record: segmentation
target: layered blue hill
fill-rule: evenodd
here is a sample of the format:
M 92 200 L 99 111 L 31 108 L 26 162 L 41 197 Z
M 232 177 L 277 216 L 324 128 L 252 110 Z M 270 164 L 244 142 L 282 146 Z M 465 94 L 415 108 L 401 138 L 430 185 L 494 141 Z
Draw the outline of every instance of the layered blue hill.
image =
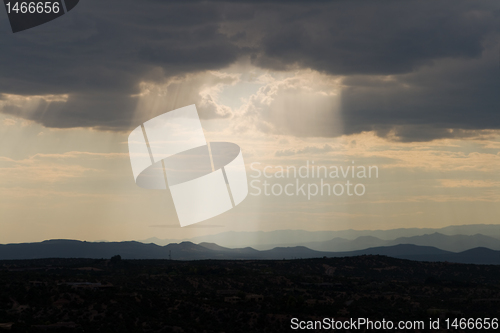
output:
M 335 252 L 315 251 L 303 246 L 289 247 L 277 247 L 271 250 L 259 251 L 249 247 L 236 249 L 227 248 L 211 243 L 205 243 L 195 244 L 191 242 L 174 243 L 163 246 L 132 241 L 128 242 L 85 242 L 73 240 L 49 240 L 44 242 L 0 245 L 0 260 L 11 260 L 49 258 L 110 258 L 115 255 L 119 255 L 124 259 L 170 259 L 176 260 L 233 259 L 272 259 L 276 260 L 285 259 L 299 259 L 329 257 L 344 257 L 366 255 L 382 255 L 396 258 L 423 261 L 445 261 L 459 263 L 484 264 L 500 264 L 500 251 L 480 247 L 457 253 L 443 250 L 433 247 L 408 244 L 401 244 L 392 246 L 374 247 L 361 250 L 345 252 Z

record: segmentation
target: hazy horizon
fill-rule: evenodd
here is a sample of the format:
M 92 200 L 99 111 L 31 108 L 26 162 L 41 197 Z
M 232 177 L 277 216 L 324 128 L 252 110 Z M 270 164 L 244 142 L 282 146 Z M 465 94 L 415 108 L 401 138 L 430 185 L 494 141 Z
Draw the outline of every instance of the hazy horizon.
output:
M 125 239 L 118 242 L 131 242 L 129 241 L 144 242 L 154 240 L 163 241 L 158 245 L 187 241 L 198 243 L 206 241 L 202 239 L 220 236 L 226 237 L 229 234 L 256 234 L 267 235 L 279 233 L 308 233 L 314 235 L 321 235 L 323 239 L 330 240 L 332 235 L 342 234 L 344 237 L 336 236 L 333 237 L 353 240 L 359 237 L 369 236 L 378 237 L 385 240 L 392 240 L 396 238 L 438 234 L 450 236 L 456 235 L 461 236 L 482 235 L 495 238 L 495 235 L 491 235 L 492 229 L 498 229 L 498 239 L 500 239 L 500 224 L 468 224 L 466 225 L 453 225 L 437 228 L 406 228 L 386 229 L 364 230 L 349 229 L 314 231 L 309 231 L 302 229 L 286 229 L 266 231 L 234 231 L 218 232 L 201 236 L 175 239 L 167 238 L 159 238 L 155 236 L 144 239 Z M 69 238 L 51 238 L 30 242 L 8 243 L 2 243 L 1 245 L 27 243 L 35 243 L 47 241 L 64 240 L 72 240 L 90 242 L 116 242 L 104 239 L 93 240 Z M 481 226 L 484 233 L 469 229 L 476 226 Z M 291 245 L 302 242 L 293 239 L 288 243 L 281 243 Z M 262 239 L 255 238 L 257 246 Z M 394 236 L 399 234 L 401 236 Z

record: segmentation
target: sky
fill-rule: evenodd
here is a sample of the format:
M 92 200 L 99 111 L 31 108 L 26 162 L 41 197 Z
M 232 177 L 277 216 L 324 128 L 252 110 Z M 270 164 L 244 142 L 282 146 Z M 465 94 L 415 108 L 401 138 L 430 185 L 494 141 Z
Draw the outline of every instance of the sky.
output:
M 500 211 L 500 97 L 500 42 L 500 4 L 497 0 L 467 1 L 370 1 L 366 0 L 308 1 L 180 1 L 82 0 L 71 12 L 42 26 L 13 34 L 5 11 L 0 10 L 0 243 L 32 242 L 60 238 L 94 241 L 140 240 L 150 238 L 181 239 L 229 231 L 384 229 L 476 224 L 497 224 Z M 127 137 L 134 128 L 157 115 L 195 103 L 207 141 L 229 141 L 240 145 L 247 169 L 250 193 L 242 203 L 227 213 L 181 229 L 169 191 L 142 189 L 135 184 L 128 153 Z M 324 181 L 344 189 L 343 195 L 303 195 L 296 187 L 321 186 L 321 176 L 279 178 L 279 170 L 314 166 L 338 171 L 338 178 L 326 177 Z M 358 178 L 357 172 L 372 166 L 377 176 Z M 347 180 L 354 185 L 362 195 L 347 195 Z M 289 184 L 295 195 L 272 194 Z M 266 196 L 263 182 L 270 184 Z

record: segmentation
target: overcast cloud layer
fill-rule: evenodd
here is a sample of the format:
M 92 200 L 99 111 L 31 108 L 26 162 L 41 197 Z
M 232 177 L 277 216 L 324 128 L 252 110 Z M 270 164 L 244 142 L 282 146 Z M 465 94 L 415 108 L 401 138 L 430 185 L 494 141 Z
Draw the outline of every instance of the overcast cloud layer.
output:
M 170 78 L 209 70 L 220 69 L 249 57 L 255 66 L 280 71 L 299 69 L 310 69 L 334 76 L 342 76 L 341 102 L 342 134 L 337 128 L 327 131 L 324 119 L 318 119 L 319 132 L 312 126 L 290 133 L 300 136 L 334 136 L 374 130 L 378 135 L 405 141 L 422 141 L 445 137 L 473 135 L 476 130 L 500 128 L 499 106 L 500 76 L 499 70 L 500 2 L 496 0 L 474 1 L 298 1 L 252 2 L 238 1 L 196 2 L 108 0 L 104 1 L 83 1 L 70 13 L 55 21 L 17 34 L 11 34 L 5 11 L 0 11 L 0 99 L 5 101 L 1 112 L 33 120 L 49 127 L 93 127 L 115 130 L 123 130 L 136 126 L 135 113 L 142 82 L 165 84 Z M 63 99 L 42 100 L 29 110 L 9 102 L 9 95 L 64 95 Z M 230 117 L 230 110 L 220 108 L 206 100 L 207 111 L 201 114 L 206 118 Z M 304 110 L 304 119 L 310 110 Z

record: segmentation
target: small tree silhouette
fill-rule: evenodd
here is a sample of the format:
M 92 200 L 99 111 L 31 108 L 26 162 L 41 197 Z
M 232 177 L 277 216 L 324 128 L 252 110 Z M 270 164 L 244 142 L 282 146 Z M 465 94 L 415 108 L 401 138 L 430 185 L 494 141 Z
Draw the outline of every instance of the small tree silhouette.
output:
M 111 263 L 117 263 L 121 261 L 121 257 L 120 255 L 116 255 L 112 257 L 111 256 L 111 260 L 110 258 Z

